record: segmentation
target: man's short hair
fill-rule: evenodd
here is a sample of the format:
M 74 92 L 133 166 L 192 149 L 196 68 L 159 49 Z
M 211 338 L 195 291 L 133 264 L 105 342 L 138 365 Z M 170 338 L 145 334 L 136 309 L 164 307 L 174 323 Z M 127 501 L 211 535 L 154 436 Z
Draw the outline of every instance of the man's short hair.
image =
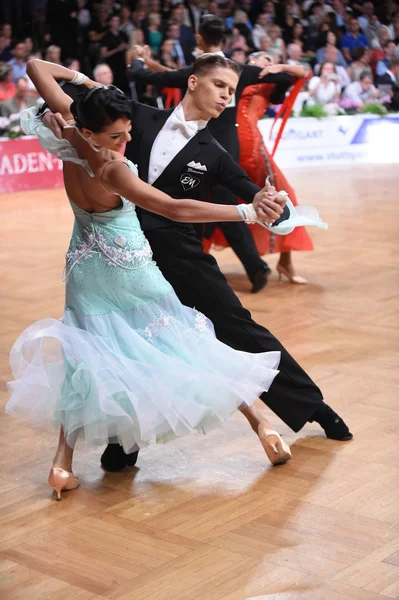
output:
M 218 54 L 210 53 L 206 53 L 199 57 L 195 62 L 192 70 L 192 74 L 197 75 L 203 75 L 207 74 L 211 71 L 216 68 L 223 68 L 230 69 L 240 77 L 243 69 L 239 64 L 225 57 Z
M 397 66 L 399 66 L 399 58 L 393 58 L 388 61 L 388 65 L 387 66 L 389 70 L 391 70 Z
M 106 63 L 100 63 L 96 65 L 93 70 L 93 77 L 96 77 L 98 73 L 101 68 L 106 67 L 109 69 L 110 69 L 109 65 Z
M 360 74 L 359 79 L 359 81 L 361 81 L 365 79 L 365 78 L 369 78 L 373 80 L 373 76 L 371 71 L 367 70 L 363 70 Z
M 389 39 L 385 41 L 383 45 L 383 48 L 387 48 L 389 44 L 394 44 L 395 46 L 395 43 L 393 39 Z
M 218 46 L 222 44 L 226 31 L 225 25 L 223 19 L 215 15 L 208 14 L 203 16 L 200 21 L 198 29 L 198 33 L 203 39 L 206 45 L 213 46 Z

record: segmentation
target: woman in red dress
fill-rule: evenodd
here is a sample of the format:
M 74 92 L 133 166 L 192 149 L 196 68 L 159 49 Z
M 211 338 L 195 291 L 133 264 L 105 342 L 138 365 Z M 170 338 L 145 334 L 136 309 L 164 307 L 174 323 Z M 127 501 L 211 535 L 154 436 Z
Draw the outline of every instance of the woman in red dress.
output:
M 263 143 L 263 139 L 257 125 L 259 119 L 263 117 L 270 102 L 270 97 L 275 84 L 257 84 L 245 88 L 241 96 L 237 113 L 237 120 L 240 148 L 240 164 L 254 182 L 262 188 L 268 175 L 271 183 L 278 190 L 286 190 L 293 204 L 297 206 L 296 194 Z M 277 268 L 280 278 L 283 274 L 291 283 L 302 284 L 307 283 L 305 279 L 296 274 L 292 261 L 291 251 L 296 250 L 313 250 L 313 246 L 310 236 L 304 227 L 298 227 L 291 233 L 285 236 L 272 234 L 266 229 L 258 225 L 250 225 L 255 242 L 260 255 L 279 252 L 280 256 Z M 273 63 L 273 57 L 267 52 L 258 52 L 250 56 L 249 63 L 263 68 Z M 228 246 L 221 231 L 216 229 L 211 239 L 207 241 L 207 245 L 211 242 L 216 246 Z

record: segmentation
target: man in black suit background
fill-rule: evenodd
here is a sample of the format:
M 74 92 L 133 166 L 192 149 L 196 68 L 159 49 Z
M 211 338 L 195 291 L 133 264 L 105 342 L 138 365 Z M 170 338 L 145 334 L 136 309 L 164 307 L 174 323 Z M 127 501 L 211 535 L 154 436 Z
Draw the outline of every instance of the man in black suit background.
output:
M 391 98 L 391 101 L 389 105 L 390 109 L 398 111 L 399 109 L 399 58 L 392 58 L 388 63 L 386 72 L 382 75 L 376 77 L 375 82 L 377 87 L 383 91 L 387 91 Z
M 238 350 L 256 353 L 276 350 L 281 352 L 280 372 L 268 392 L 261 395 L 262 400 L 296 432 L 308 421 L 318 421 L 331 439 L 349 440 L 352 436 L 342 419 L 324 403 L 320 390 L 274 336 L 267 330 L 253 321 L 250 314 L 241 304 L 218 267 L 215 259 L 204 251 L 192 225 L 174 222 L 144 210 L 138 210 L 141 225 L 152 248 L 154 258 L 166 278 L 172 285 L 182 303 L 200 311 L 213 321 L 217 338 Z M 181 104 L 173 110 L 160 110 L 132 101 L 132 141 L 127 144 L 126 156 L 138 165 L 139 176 L 145 181 L 176 198 L 207 199 L 209 191 L 217 181 L 250 203 L 258 192 L 265 193 L 249 179 L 245 172 L 215 140 L 207 128 L 207 120 L 221 114 L 236 89 L 240 66 L 218 55 L 206 55 L 196 62 L 195 73 L 189 77 L 189 89 Z M 119 445 L 110 443 L 102 457 L 102 465 L 109 470 L 117 470 L 136 461 L 137 453 L 127 456 Z M 217 90 L 219 100 L 210 106 L 210 89 Z M 53 115 L 47 114 L 43 119 L 54 130 Z M 199 115 L 193 120 L 193 113 Z
M 240 150 L 236 122 L 236 114 L 239 100 L 245 87 L 259 83 L 275 83 L 276 87 L 271 96 L 271 102 L 278 105 L 284 100 L 286 92 L 294 82 L 294 78 L 289 73 L 283 72 L 258 78 L 262 71 L 258 66 L 241 65 L 243 69 L 236 91 L 229 105 L 218 119 L 212 119 L 209 124 L 209 130 L 215 138 L 231 155 L 238 163 Z M 222 230 L 228 242 L 242 263 L 253 286 L 251 291 L 255 293 L 261 290 L 267 283 L 267 278 L 271 271 L 266 262 L 260 258 L 250 230 L 245 223 L 219 223 L 218 227 Z M 138 60 L 131 64 L 128 76 L 135 81 L 154 85 L 159 88 L 168 87 L 186 89 L 188 79 L 192 70 L 192 66 L 177 70 L 170 70 L 149 58 L 142 49 L 137 48 L 139 54 L 149 68 L 158 72 L 151 72 L 143 68 L 143 63 Z M 223 42 L 226 31 L 224 21 L 216 15 L 207 15 L 202 16 L 196 37 L 198 47 L 206 53 L 215 53 L 223 56 Z M 215 202 L 229 204 L 237 202 L 236 196 L 229 190 L 221 186 L 216 186 L 212 189 L 211 196 Z M 206 226 L 204 231 L 205 237 L 209 237 L 213 229 L 212 224 Z M 303 67 L 297 67 L 299 73 Z M 282 70 L 289 67 L 281 66 Z

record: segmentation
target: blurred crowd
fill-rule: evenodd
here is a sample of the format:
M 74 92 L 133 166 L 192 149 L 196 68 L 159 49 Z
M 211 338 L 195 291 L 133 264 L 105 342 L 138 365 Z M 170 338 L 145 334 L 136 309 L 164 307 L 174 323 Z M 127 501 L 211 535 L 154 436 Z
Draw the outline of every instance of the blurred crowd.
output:
M 195 32 L 203 14 L 219 15 L 226 23 L 225 54 L 237 62 L 246 63 L 251 53 L 261 51 L 271 55 L 275 63 L 305 64 L 311 72 L 307 88 L 301 99 L 308 109 L 321 106 L 330 114 L 360 110 L 366 105 L 378 103 L 393 110 L 399 110 L 398 91 L 399 69 L 399 2 L 394 0 L 209 0 L 118 0 L 0 0 L 0 114 L 3 119 L 11 119 L 23 109 L 39 102 L 38 96 L 26 73 L 27 62 L 37 57 L 64 65 L 93 77 L 105 86 L 112 83 L 127 93 L 131 92 L 126 74 L 128 66 L 135 56 L 135 46 L 149 46 L 153 57 L 165 66 L 175 69 L 191 64 L 197 54 Z M 140 90 L 140 98 L 150 102 L 159 97 L 158 91 Z

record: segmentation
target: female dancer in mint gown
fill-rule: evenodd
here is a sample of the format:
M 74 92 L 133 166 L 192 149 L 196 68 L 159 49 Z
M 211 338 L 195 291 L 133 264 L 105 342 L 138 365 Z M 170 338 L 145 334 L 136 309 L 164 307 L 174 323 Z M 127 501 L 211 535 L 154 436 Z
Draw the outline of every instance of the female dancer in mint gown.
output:
M 57 80 L 72 81 L 77 74 L 63 67 L 40 61 L 32 61 L 29 65 L 29 74 L 40 94 L 54 111 L 73 123 L 63 129 L 63 139 L 59 140 L 37 120 L 35 110 L 25 112 L 22 121 L 26 132 L 38 135 L 41 143 L 63 160 L 65 188 L 75 217 L 74 229 L 66 258 L 66 294 L 65 311 L 62 320 L 46 319 L 36 322 L 21 334 L 10 353 L 14 379 L 10 384 L 12 395 L 6 409 L 10 414 L 27 416 L 40 424 L 48 417 L 60 427 L 60 438 L 49 480 L 60 500 L 62 490 L 73 489 L 80 484 L 72 471 L 73 446 L 79 434 L 90 442 L 106 444 L 111 437 L 119 441 L 127 453 L 134 448 L 184 435 L 194 430 L 205 431 L 226 420 L 238 407 L 248 419 L 273 463 L 284 462 L 290 458 L 289 448 L 252 405 L 259 393 L 268 389 L 278 372 L 279 352 L 252 354 L 233 350 L 216 339 L 211 323 L 204 315 L 181 304 L 170 285 L 152 260 L 151 249 L 141 229 L 135 211 L 135 204 L 177 221 L 198 222 L 232 221 L 241 219 L 235 206 L 222 206 L 191 200 L 175 200 L 139 180 L 135 166 L 121 155 L 120 150 L 130 138 L 130 102 L 116 87 L 91 89 L 74 104 L 58 85 Z M 205 74 L 201 82 L 208 99 L 228 92 L 215 86 L 209 91 L 211 79 Z M 273 189 L 257 211 L 267 220 Z M 238 79 L 234 70 L 225 69 L 224 77 L 235 86 Z M 195 88 L 202 75 L 191 77 L 190 87 Z M 95 88 L 95 83 L 86 79 L 86 87 Z M 275 211 L 269 221 L 279 217 Z

